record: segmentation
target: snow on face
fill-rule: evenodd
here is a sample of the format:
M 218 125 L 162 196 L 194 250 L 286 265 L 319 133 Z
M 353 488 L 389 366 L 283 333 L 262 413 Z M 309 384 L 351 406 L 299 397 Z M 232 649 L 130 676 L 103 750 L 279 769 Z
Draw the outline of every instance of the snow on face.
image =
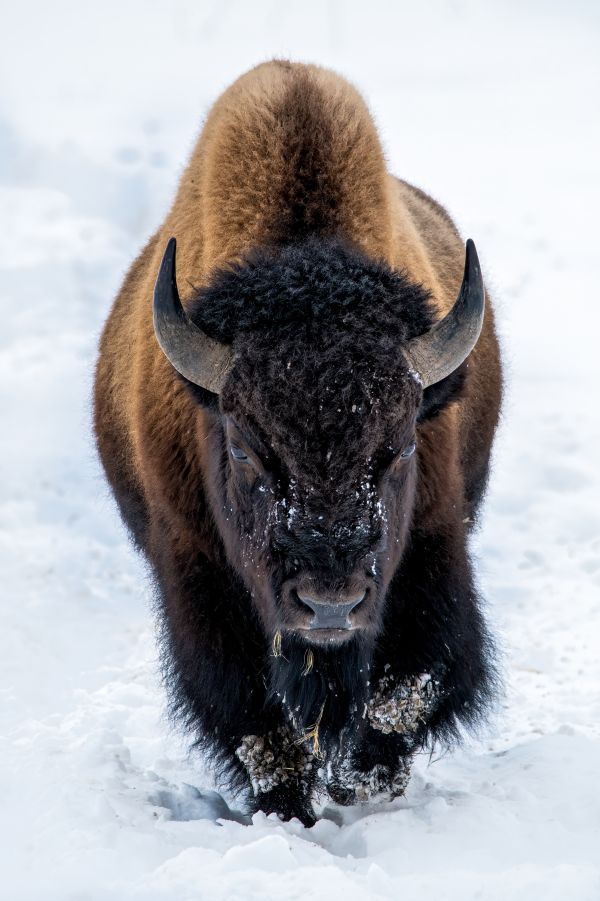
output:
M 422 393 L 400 357 L 394 364 L 381 351 L 379 336 L 364 342 L 351 358 L 325 336 L 322 342 L 300 330 L 284 333 L 255 335 L 238 345 L 235 367 L 221 399 L 223 413 L 258 451 L 264 470 L 250 476 L 228 461 L 229 496 L 234 514 L 228 524 L 232 530 L 232 544 L 241 543 L 244 575 L 256 598 L 262 595 L 270 606 L 280 587 L 263 576 L 271 569 L 271 545 L 281 559 L 282 536 L 308 536 L 308 543 L 325 542 L 338 558 L 340 578 L 350 578 L 360 556 L 370 555 L 367 565 L 373 579 L 381 576 L 386 561 L 377 561 L 376 552 L 390 528 L 394 531 L 393 554 L 388 555 L 389 573 L 402 549 L 403 527 L 410 514 L 412 483 L 396 479 L 394 492 L 386 492 L 388 463 L 413 440 L 417 407 Z M 294 565 L 294 554 L 284 562 L 288 572 Z M 252 565 L 261 573 L 254 579 Z

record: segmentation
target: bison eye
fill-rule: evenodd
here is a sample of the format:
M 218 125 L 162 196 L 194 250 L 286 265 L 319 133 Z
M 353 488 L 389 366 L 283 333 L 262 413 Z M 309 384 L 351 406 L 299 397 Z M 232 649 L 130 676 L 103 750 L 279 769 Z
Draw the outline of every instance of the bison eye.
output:
M 249 458 L 247 454 L 240 448 L 234 445 L 230 445 L 230 451 L 231 455 L 236 461 L 241 462 L 248 462 Z
M 414 452 L 416 448 L 416 444 L 414 441 L 406 447 L 400 454 L 400 458 L 405 459 L 411 457 Z

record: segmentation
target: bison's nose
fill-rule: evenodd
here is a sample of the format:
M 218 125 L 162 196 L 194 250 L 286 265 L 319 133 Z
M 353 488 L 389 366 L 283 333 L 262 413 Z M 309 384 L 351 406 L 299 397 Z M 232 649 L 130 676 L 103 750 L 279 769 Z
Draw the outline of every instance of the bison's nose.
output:
M 297 592 L 297 598 L 299 602 L 309 608 L 315 614 L 309 625 L 309 629 L 351 629 L 352 625 L 349 620 L 349 614 L 365 599 L 366 590 L 351 597 L 346 597 L 342 600 L 338 601 L 330 596 L 319 596 L 315 594 L 308 594 Z

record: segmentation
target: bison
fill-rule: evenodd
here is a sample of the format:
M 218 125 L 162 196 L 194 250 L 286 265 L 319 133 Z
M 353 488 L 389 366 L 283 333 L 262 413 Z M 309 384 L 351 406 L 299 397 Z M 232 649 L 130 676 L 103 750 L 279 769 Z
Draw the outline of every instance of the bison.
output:
M 422 191 L 388 174 L 376 128 L 361 96 L 342 78 L 320 67 L 273 61 L 249 71 L 224 92 L 208 116 L 168 216 L 130 269 L 103 331 L 95 384 L 95 429 L 99 454 L 125 524 L 154 574 L 165 675 L 173 712 L 210 756 L 226 786 L 247 793 L 249 808 L 313 824 L 315 797 L 347 804 L 404 793 L 414 753 L 438 740 L 450 744 L 485 715 L 496 687 L 493 645 L 483 616 L 467 545 L 484 493 L 501 397 L 500 353 L 474 244 L 463 242 L 448 212 Z

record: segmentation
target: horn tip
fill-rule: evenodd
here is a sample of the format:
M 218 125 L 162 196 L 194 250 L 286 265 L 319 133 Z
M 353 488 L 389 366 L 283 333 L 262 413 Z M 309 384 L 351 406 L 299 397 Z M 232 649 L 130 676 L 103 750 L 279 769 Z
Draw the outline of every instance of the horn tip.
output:
M 469 237 L 466 242 L 466 254 L 468 259 L 472 258 L 476 261 L 478 260 L 478 256 L 476 248 L 474 241 Z
M 172 236 L 168 241 L 164 252 L 160 266 L 158 279 L 166 278 L 175 281 L 176 255 L 176 239 Z
M 469 238 L 466 242 L 465 269 L 465 276 L 480 277 L 481 272 L 481 268 L 478 255 L 474 241 Z
M 175 259 L 176 247 L 176 241 L 175 237 L 171 237 L 168 241 L 164 252 L 163 259 L 170 262 Z

